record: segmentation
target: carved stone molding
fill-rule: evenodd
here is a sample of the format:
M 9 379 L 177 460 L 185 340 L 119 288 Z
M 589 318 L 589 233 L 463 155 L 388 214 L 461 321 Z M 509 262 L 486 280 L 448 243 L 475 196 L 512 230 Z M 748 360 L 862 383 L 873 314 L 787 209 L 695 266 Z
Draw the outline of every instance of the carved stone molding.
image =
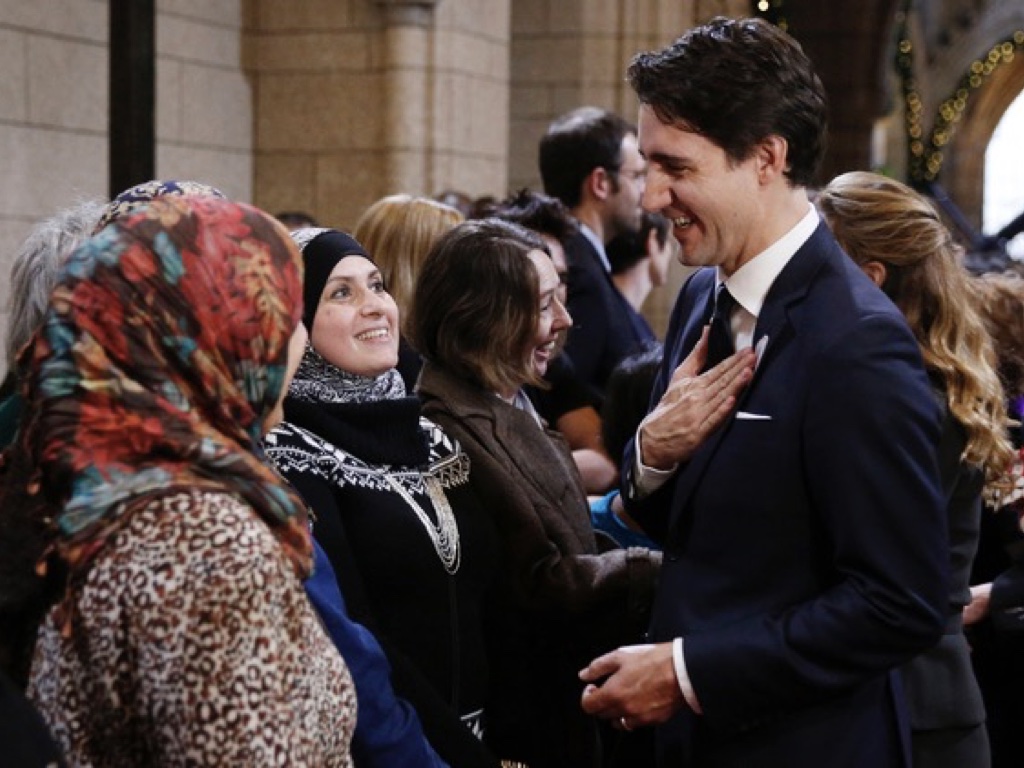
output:
M 431 25 L 434 9 L 440 0 L 374 0 L 378 7 L 382 8 L 385 14 L 385 21 L 388 26 L 411 26 L 426 27 Z

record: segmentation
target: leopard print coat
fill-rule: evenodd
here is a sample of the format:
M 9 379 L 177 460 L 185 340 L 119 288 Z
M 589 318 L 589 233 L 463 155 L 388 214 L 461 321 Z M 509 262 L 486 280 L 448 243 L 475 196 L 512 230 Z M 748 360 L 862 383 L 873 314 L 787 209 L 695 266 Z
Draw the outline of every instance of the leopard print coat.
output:
M 352 766 L 349 745 L 356 718 L 355 693 L 348 670 L 324 632 L 276 538 L 250 508 L 233 496 L 216 492 L 184 491 L 157 497 L 134 514 L 99 553 L 80 583 L 71 585 L 68 605 L 73 612 L 70 637 L 62 636 L 52 610 L 40 629 L 28 691 L 73 766 Z

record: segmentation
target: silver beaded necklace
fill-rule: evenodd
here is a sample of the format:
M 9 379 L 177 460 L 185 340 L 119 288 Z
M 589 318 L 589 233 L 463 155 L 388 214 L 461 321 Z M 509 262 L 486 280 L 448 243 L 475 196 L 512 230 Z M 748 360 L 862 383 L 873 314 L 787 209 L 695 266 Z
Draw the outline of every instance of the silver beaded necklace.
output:
M 421 477 L 437 516 L 436 526 L 429 516 L 404 487 L 387 473 L 382 473 L 390 486 L 406 503 L 414 512 L 424 527 L 447 573 L 454 575 L 460 567 L 461 553 L 459 532 L 456 520 L 440 483 L 435 477 L 421 473 Z

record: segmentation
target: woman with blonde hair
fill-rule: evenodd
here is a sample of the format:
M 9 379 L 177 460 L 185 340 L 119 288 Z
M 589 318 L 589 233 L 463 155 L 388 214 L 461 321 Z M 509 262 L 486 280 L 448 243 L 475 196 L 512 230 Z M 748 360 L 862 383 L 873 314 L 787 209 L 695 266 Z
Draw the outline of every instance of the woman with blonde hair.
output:
M 398 369 L 407 387 L 411 392 L 422 365 L 419 355 L 408 343 L 407 317 L 416 280 L 423 262 L 436 241 L 446 232 L 464 220 L 464 216 L 455 208 L 425 197 L 414 197 L 407 194 L 396 194 L 382 198 L 368 208 L 358 220 L 352 234 L 372 255 L 380 270 L 388 291 L 395 301 L 403 319 Z
M 982 488 L 1001 488 L 1014 453 L 1007 437 L 1004 393 L 997 374 L 994 348 L 959 260 L 962 252 L 930 203 L 903 183 L 869 172 L 851 172 L 835 178 L 821 193 L 816 202 L 839 242 L 859 266 L 901 309 L 918 341 L 932 384 L 945 412 L 938 456 L 947 502 L 950 548 L 951 591 L 947 629 L 937 646 L 908 663 L 903 671 L 911 716 L 913 764 L 919 768 L 966 766 L 981 768 L 990 764 L 984 707 L 971 667 L 969 647 L 963 633 L 962 610 L 971 600 L 969 576 L 978 543 Z
M 1024 610 L 1024 453 L 1020 451 L 1011 474 L 1012 486 L 997 499 L 989 500 L 991 508 L 983 514 L 979 548 L 972 570 L 972 602 L 965 610 L 964 617 L 972 652 L 972 664 L 984 697 L 994 766 L 1010 766 L 1019 762 L 1019 723 L 1024 720 Z M 1009 417 L 1016 422 L 1011 430 L 1011 439 L 1019 450 L 1024 443 L 1024 278 L 1015 270 L 974 276 L 971 283 L 995 346 L 1000 376 L 1006 394 Z

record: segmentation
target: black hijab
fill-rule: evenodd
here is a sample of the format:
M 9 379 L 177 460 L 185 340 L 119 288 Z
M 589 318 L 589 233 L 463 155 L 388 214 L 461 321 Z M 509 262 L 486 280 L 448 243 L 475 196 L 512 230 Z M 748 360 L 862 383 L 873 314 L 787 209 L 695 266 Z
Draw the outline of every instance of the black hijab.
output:
M 372 262 L 373 261 L 362 245 L 349 235 L 338 230 L 321 228 L 302 228 L 292 232 L 292 237 L 301 250 L 305 269 L 303 296 L 304 301 L 303 322 L 308 332 L 312 332 L 313 322 L 325 285 L 332 271 L 343 258 L 350 256 L 360 256 Z
M 285 418 L 366 461 L 373 463 L 392 463 L 416 466 L 428 459 L 427 435 L 420 425 L 420 403 L 415 396 L 407 396 L 401 377 L 395 368 L 377 377 L 365 377 L 342 370 L 326 360 L 316 350 L 309 340 L 285 402 Z M 316 312 L 328 278 L 338 263 L 348 256 L 360 256 L 373 262 L 365 249 L 352 237 L 338 230 L 319 228 L 303 228 L 291 233 L 301 252 L 305 266 L 303 323 L 311 334 Z

